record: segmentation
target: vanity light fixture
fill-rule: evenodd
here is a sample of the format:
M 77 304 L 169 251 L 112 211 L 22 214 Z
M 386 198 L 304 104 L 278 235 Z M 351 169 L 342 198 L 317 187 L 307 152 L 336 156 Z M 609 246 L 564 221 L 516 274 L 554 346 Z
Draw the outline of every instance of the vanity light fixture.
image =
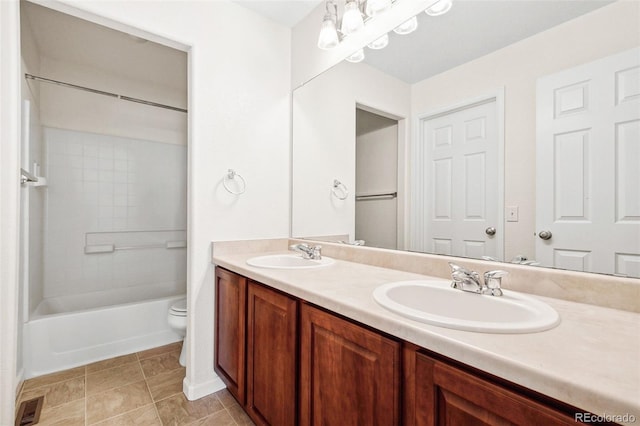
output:
M 347 62 L 357 63 L 362 62 L 365 58 L 364 51 L 363 49 L 359 49 L 359 50 L 355 52 L 351 55 L 346 58 Z
M 364 22 L 361 10 L 360 9 L 358 0 L 347 0 L 344 13 L 342 19 L 341 32 L 345 35 L 349 35 L 354 34 L 358 32 L 364 28 Z
M 418 26 L 417 16 L 414 16 L 407 21 L 397 27 L 393 30 L 396 34 L 403 35 L 409 34 L 416 30 Z
M 389 43 L 389 38 L 388 34 L 384 34 L 383 36 L 375 40 L 367 45 L 370 49 L 377 50 L 382 49 L 388 45 Z
M 390 9 L 392 5 L 392 0 L 367 0 L 365 10 L 366 16 L 373 17 Z
M 364 10 L 368 10 L 373 16 L 383 12 L 391 6 L 393 0 L 345 0 L 345 6 L 343 16 L 339 20 L 336 0 L 326 0 L 325 5 L 326 11 L 323 20 L 318 40 L 318 47 L 322 49 L 331 49 L 337 46 L 343 37 L 359 32 L 364 28 L 365 22 Z
M 452 5 L 452 0 L 440 0 L 425 10 L 425 13 L 430 16 L 438 16 L 442 15 L 446 13 L 451 9 Z
M 396 0 L 345 0 L 344 15 L 339 19 L 338 13 L 337 0 L 326 0 L 325 5 L 326 11 L 323 20 L 317 44 L 319 48 L 327 50 L 337 47 L 343 38 L 349 35 L 357 33 L 363 29 L 366 21 L 390 9 Z M 451 9 L 453 0 L 439 0 L 425 10 L 428 15 L 433 16 L 443 15 Z M 394 29 L 395 33 L 402 35 L 408 34 L 416 30 L 418 25 L 417 18 L 414 16 Z M 388 43 L 388 35 L 386 34 L 370 43 L 368 47 L 372 49 L 383 49 Z M 364 59 L 364 53 L 359 51 L 350 56 L 352 62 L 359 62 Z
M 337 3 L 333 0 L 328 0 L 325 4 L 326 11 L 323 20 L 318 40 L 318 47 L 322 49 L 331 49 L 336 47 L 339 43 L 339 38 L 336 25 L 337 23 Z

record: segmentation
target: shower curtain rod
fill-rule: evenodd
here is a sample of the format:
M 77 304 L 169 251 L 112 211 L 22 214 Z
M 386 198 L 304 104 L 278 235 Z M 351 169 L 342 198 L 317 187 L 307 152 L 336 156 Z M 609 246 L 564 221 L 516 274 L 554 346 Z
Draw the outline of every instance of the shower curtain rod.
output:
M 75 89 L 87 91 L 93 93 L 116 98 L 123 100 L 147 105 L 171 110 L 181 112 L 188 113 L 187 109 L 180 108 L 149 101 L 108 92 L 68 83 L 46 78 L 40 77 L 25 73 L 25 78 L 58 85 Z

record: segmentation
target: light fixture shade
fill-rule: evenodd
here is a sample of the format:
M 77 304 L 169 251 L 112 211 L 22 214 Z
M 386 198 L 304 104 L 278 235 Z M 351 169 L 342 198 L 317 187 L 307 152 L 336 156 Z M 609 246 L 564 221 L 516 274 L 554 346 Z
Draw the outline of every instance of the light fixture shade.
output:
M 409 34 L 417 29 L 418 25 L 417 17 L 415 16 L 410 19 L 397 27 L 393 31 L 398 34 L 403 35 Z
M 391 0 L 367 0 L 365 10 L 366 15 L 372 17 L 384 12 L 391 8 L 392 3 Z
M 339 40 L 335 24 L 331 17 L 332 16 L 325 16 L 321 28 L 318 40 L 318 47 L 322 49 L 330 49 L 335 48 L 339 44 Z
M 345 59 L 348 61 L 354 63 L 362 62 L 365 58 L 365 57 L 363 49 L 360 49 Z
M 359 31 L 364 27 L 364 23 L 362 15 L 359 9 L 357 1 L 348 1 L 345 6 L 345 10 L 343 15 L 342 20 L 341 32 L 346 35 L 354 34 Z
M 384 34 L 383 36 L 377 39 L 371 43 L 366 46 L 370 48 L 370 49 L 377 50 L 382 49 L 387 46 L 389 42 L 389 38 L 388 34 Z
M 425 10 L 425 14 L 432 16 L 437 16 L 442 15 L 446 13 L 451 9 L 452 5 L 452 0 L 440 0 Z

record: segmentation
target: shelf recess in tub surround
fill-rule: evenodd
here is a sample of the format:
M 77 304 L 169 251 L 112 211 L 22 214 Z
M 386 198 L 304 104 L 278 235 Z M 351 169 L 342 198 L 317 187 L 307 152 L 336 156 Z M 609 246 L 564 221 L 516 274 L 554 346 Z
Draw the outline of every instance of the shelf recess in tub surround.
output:
M 635 279 L 546 268 L 542 268 L 463 258 L 455 258 L 455 262 L 482 273 L 489 270 L 500 269 L 508 271 L 510 275 L 503 280 L 503 288 L 530 294 L 640 313 L 640 280 Z M 323 246 L 322 254 L 341 260 L 449 279 L 450 271 L 448 263 L 453 257 L 411 252 L 405 252 L 362 246 L 357 246 L 321 241 L 314 242 Z M 311 241 L 289 238 L 231 241 L 212 242 L 212 255 L 283 252 L 288 250 L 289 245 Z

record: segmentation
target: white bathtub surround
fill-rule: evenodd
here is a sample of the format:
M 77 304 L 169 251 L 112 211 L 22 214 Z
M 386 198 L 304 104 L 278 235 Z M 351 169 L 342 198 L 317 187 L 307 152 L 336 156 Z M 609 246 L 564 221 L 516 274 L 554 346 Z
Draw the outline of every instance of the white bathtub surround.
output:
M 387 282 L 434 278 L 448 278 L 448 257 L 399 252 L 329 243 L 323 243 L 323 254 L 336 258 L 336 265 L 312 270 L 277 270 L 247 266 L 246 260 L 257 255 L 288 252 L 287 245 L 301 240 L 272 240 L 272 244 L 265 242 L 247 242 L 243 251 L 242 242 L 214 243 L 213 263 L 403 339 L 580 408 L 597 414 L 630 413 L 640 418 L 640 376 L 638 366 L 640 355 L 640 338 L 637 333 L 640 313 L 596 306 L 597 299 L 588 297 L 594 304 L 537 296 L 560 314 L 561 323 L 550 331 L 526 334 L 492 334 L 460 331 L 419 323 L 389 312 L 376 303 L 372 296 L 372 290 Z M 591 293 L 605 292 L 600 300 L 605 304 L 620 304 L 632 308 L 634 303 L 625 303 L 605 293 L 620 289 L 629 297 L 637 294 L 638 280 L 608 277 L 592 274 L 568 273 L 546 269 L 518 267 L 499 263 L 500 268 L 511 272 L 503 287 L 517 290 L 521 283 L 525 289 L 532 288 L 539 282 L 538 294 L 550 290 L 568 299 L 580 293 L 574 288 L 577 274 Z M 458 263 L 479 271 L 495 269 L 497 263 L 456 259 Z M 406 272 L 425 267 L 433 272 Z M 605 283 L 616 283 L 616 290 L 608 290 Z M 566 285 L 568 291 L 560 291 Z
M 46 301 L 47 305 L 38 310 L 50 314 L 41 315 L 25 324 L 25 344 L 28 349 L 25 353 L 25 377 L 29 378 L 94 362 L 179 341 L 183 338 L 168 325 L 167 312 L 172 304 L 184 297 L 184 293 L 157 299 L 150 299 L 151 294 L 132 294 L 130 298 L 139 298 L 139 301 L 121 304 L 124 294 L 117 292 L 111 295 L 107 293 L 85 295 L 84 309 L 80 298 L 72 296 L 61 297 Z
M 47 166 L 48 188 L 47 205 L 48 213 L 45 243 L 45 269 L 44 298 L 66 296 L 122 288 L 132 288 L 154 284 L 184 284 L 186 279 L 186 247 L 167 248 L 167 242 L 186 241 L 186 146 L 125 138 L 59 129 L 45 128 L 45 140 L 48 156 Z M 89 253 L 98 245 L 114 245 L 115 251 L 102 253 Z
M 187 270 L 186 193 L 187 146 L 58 129 L 44 128 L 47 186 L 46 192 L 46 219 L 44 237 L 44 291 L 29 293 L 31 310 L 24 328 L 25 376 L 31 377 L 181 340 L 166 322 L 170 301 L 185 295 Z

